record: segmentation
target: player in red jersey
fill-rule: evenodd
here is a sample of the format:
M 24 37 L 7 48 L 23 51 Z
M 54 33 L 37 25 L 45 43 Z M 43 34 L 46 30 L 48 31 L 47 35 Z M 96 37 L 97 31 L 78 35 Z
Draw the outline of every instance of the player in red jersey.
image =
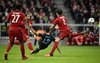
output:
M 87 26 L 86 31 L 87 33 L 84 35 L 85 45 L 88 45 L 88 41 L 90 45 L 94 45 L 93 44 L 92 40 L 93 42 L 92 38 L 93 40 L 93 34 Z
M 16 3 L 16 10 L 9 13 L 8 18 L 7 16 L 7 20 L 5 23 L 6 28 L 7 26 L 7 21 L 9 20 L 10 20 L 10 24 L 11 22 L 9 29 L 9 39 L 10 43 L 8 45 L 7 49 L 5 53 L 5 60 L 9 59 L 8 58 L 8 53 L 13 45 L 14 43 L 14 39 L 15 37 L 19 40 L 20 44 L 20 48 L 22 56 L 23 61 L 24 60 L 28 58 L 30 56 L 25 56 L 25 52 L 23 40 L 22 36 L 23 38 L 21 29 L 20 25 L 21 27 L 21 22 L 26 20 L 25 15 L 25 14 L 20 11 L 21 7 L 21 4 L 20 3 Z
M 72 36 L 74 35 L 72 34 L 71 33 L 69 26 L 68 27 L 66 17 L 62 16 L 62 10 L 60 9 L 59 8 L 56 12 L 56 14 L 58 18 L 55 19 L 54 23 L 50 28 L 50 33 L 52 29 L 57 25 L 58 25 L 58 27 L 61 33 L 60 34 L 58 37 L 58 39 L 57 37 L 54 43 L 54 45 L 51 52 L 49 53 L 51 54 L 47 54 L 44 56 L 53 56 L 53 52 L 54 52 L 58 45 L 58 43 L 59 41 L 64 39 L 66 37 L 71 35 Z
M 93 41 L 95 46 L 98 46 L 99 44 L 99 34 L 96 29 L 94 29 L 93 36 Z
M 57 24 L 61 33 L 58 37 L 58 39 L 57 37 L 54 43 L 54 45 L 51 52 L 49 53 L 51 54 L 47 54 L 44 56 L 53 56 L 53 52 L 54 52 L 58 45 L 58 43 L 61 39 L 62 41 L 67 35 L 68 37 L 70 33 L 70 29 L 68 25 L 67 26 L 67 21 L 65 17 L 63 16 L 62 15 L 62 10 L 60 9 L 59 8 L 56 12 L 56 14 L 58 18 L 55 19 L 54 23 L 50 28 L 50 33 L 51 31 L 56 25 Z
M 30 50 L 31 51 L 30 54 L 32 54 L 33 50 L 32 44 L 31 41 L 28 36 L 28 30 L 29 28 L 27 27 L 32 27 L 32 21 L 30 19 L 30 14 L 27 14 L 27 22 L 23 23 L 25 22 L 20 23 L 22 24 L 22 28 L 23 36 L 24 43 L 27 42 L 28 43 L 28 47 Z M 20 44 L 18 40 L 13 43 L 19 45 Z M 30 31 L 31 31 L 31 30 L 30 29 Z

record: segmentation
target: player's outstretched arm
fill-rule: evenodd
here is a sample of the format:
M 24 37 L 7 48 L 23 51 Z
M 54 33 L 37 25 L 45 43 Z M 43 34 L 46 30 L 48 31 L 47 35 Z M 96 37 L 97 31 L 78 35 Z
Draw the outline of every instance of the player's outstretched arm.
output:
M 55 26 L 54 24 L 53 24 L 50 28 L 50 33 L 52 30 Z
M 57 49 L 59 53 L 64 54 L 60 49 L 58 45 L 57 48 Z
M 29 27 L 32 35 L 36 35 L 36 36 L 40 34 L 36 33 L 36 31 L 31 27 L 33 26 Z

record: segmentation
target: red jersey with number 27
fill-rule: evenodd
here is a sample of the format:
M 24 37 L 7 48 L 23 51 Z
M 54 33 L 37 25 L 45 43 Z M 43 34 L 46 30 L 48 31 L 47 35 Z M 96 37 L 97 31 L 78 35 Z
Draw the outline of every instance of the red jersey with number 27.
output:
M 60 31 L 66 31 L 70 30 L 69 26 L 67 25 L 67 21 L 65 17 L 63 16 L 59 16 L 59 17 L 55 19 L 54 24 L 56 25 L 57 24 L 59 28 Z
M 9 29 L 10 30 L 14 30 L 18 29 L 21 25 L 21 22 L 26 20 L 25 15 L 25 14 L 20 11 L 13 11 L 11 12 L 10 12 L 7 18 L 8 19 L 10 19 L 10 24 L 11 22 Z

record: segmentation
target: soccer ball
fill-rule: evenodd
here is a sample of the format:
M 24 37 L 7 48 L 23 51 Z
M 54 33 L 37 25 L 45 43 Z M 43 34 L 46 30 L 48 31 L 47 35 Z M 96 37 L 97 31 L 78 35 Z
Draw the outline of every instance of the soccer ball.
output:
M 95 20 L 93 19 L 95 18 L 89 18 L 88 21 L 88 23 L 93 24 Z

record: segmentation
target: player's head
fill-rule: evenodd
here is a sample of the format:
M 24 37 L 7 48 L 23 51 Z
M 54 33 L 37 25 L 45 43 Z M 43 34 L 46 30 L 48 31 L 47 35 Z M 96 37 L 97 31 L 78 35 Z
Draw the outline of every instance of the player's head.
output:
M 88 26 L 86 29 L 86 32 L 90 32 L 90 28 Z
M 46 31 L 48 34 L 50 30 L 49 31 L 49 27 L 48 28 L 47 26 Z
M 56 14 L 57 16 L 62 15 L 62 10 L 61 9 L 57 9 Z
M 20 2 L 18 0 L 15 5 L 15 9 L 17 10 L 21 10 L 22 6 Z

